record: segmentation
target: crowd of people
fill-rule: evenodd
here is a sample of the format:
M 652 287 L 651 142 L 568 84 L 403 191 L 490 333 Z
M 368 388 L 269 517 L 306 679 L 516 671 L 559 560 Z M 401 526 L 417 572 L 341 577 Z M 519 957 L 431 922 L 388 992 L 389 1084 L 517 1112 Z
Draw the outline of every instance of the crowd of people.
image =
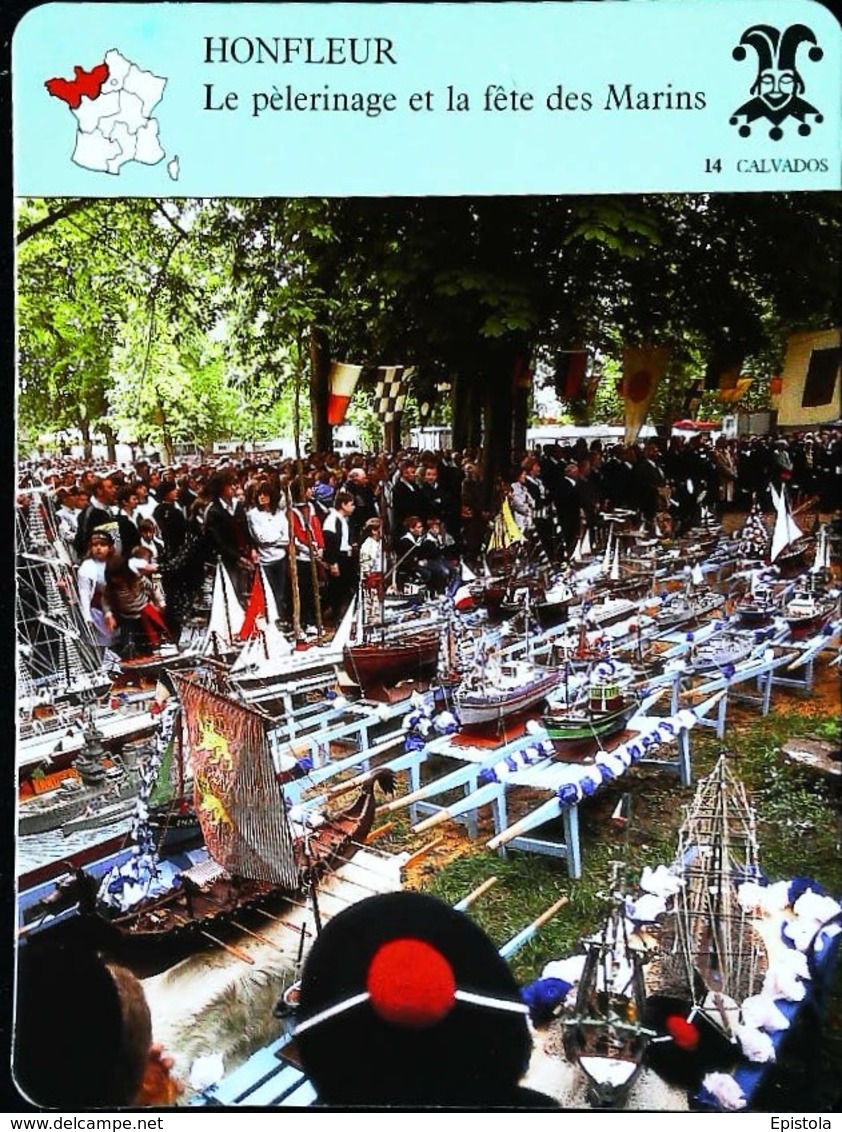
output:
M 608 446 L 597 440 L 514 454 L 510 475 L 498 481 L 489 499 L 478 451 L 335 455 L 308 454 L 302 462 L 249 457 L 161 466 L 142 459 L 122 468 L 46 458 L 21 464 L 20 500 L 34 487 L 51 495 L 58 532 L 78 570 L 81 607 L 99 642 L 126 658 L 179 639 L 212 565 L 221 561 L 243 601 L 247 600 L 258 566 L 272 590 L 281 626 L 310 637 L 339 619 L 359 585 L 367 593 L 416 586 L 432 593 L 443 592 L 458 577 L 462 560 L 474 565 L 485 548 L 493 522 L 505 500 L 521 532 L 533 531 L 553 563 L 569 559 L 585 530 L 599 546 L 606 512 L 620 507 L 637 513 L 650 531 L 679 534 L 697 524 L 704 510 L 720 514 L 728 508 L 747 510 L 753 498 L 768 510 L 770 486 L 787 484 L 793 505 L 813 498 L 825 512 L 835 508 L 842 457 L 842 430 L 823 429 L 813 433 L 712 440 L 707 434 Z

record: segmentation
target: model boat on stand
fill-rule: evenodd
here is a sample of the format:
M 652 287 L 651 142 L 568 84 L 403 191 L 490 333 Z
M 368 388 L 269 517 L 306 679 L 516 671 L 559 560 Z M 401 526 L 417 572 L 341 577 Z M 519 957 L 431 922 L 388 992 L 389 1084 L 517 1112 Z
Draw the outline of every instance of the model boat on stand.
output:
M 562 1018 L 562 1040 L 566 1057 L 581 1069 L 587 1080 L 590 1104 L 599 1108 L 618 1108 L 624 1103 L 642 1068 L 648 1044 L 654 1033 L 643 1024 L 646 995 L 644 977 L 645 951 L 632 945 L 624 912 L 624 897 L 615 891 L 609 915 L 600 933 L 583 941 L 585 964 L 577 989 L 575 1004 L 568 1016 Z
M 750 588 L 736 603 L 735 612 L 739 624 L 746 628 L 758 628 L 768 625 L 776 616 L 780 615 L 782 606 L 780 592 L 773 583 L 759 579 L 757 572 L 752 572 Z
M 801 639 L 820 632 L 839 610 L 839 595 L 837 591 L 828 591 L 808 575 L 789 600 L 784 603 L 782 613 L 793 638 Z
M 597 629 L 607 628 L 635 615 L 638 609 L 637 603 L 629 598 L 607 594 L 599 600 L 585 606 L 585 616 L 588 624 Z
M 740 1011 L 743 1000 L 760 992 L 768 964 L 766 950 L 751 911 L 744 908 L 737 897 L 740 884 L 760 877 L 754 814 L 743 787 L 730 768 L 727 756 L 721 755 L 711 775 L 701 780 L 680 831 L 676 869 L 681 882 L 661 929 L 658 949 L 647 974 L 651 992 L 685 1004 L 688 1023 L 699 1013 L 729 1043 L 734 1042 L 741 1019 Z
M 535 599 L 532 606 L 536 620 L 542 630 L 554 627 L 567 621 L 570 604 L 573 599 L 573 592 L 567 581 L 560 576 L 551 581 Z
M 356 600 L 349 638 L 343 648 L 342 661 L 345 674 L 368 695 L 376 694 L 404 680 L 413 679 L 427 679 L 435 673 L 439 659 L 441 631 L 438 621 L 418 618 L 413 620 L 407 613 L 390 623 L 386 620 L 382 595 L 377 602 L 376 610 L 365 600 L 368 595 L 361 590 Z
M 470 667 L 453 694 L 454 709 L 462 728 L 480 727 L 502 723 L 507 717 L 517 715 L 541 703 L 552 690 L 557 687 L 561 679 L 561 671 L 535 664 L 530 660 L 501 661 L 494 650 L 482 641 L 477 644 L 477 653 Z
M 622 687 L 613 661 L 605 660 L 595 665 L 577 691 L 571 691 L 568 667 L 565 672 L 563 701 L 550 702 L 542 717 L 542 723 L 559 754 L 578 749 L 592 741 L 597 743 L 623 730 L 638 706 L 638 700 Z
M 354 853 L 371 828 L 375 809 L 373 792 L 376 781 L 389 792 L 394 782 L 390 771 L 374 771 L 351 806 L 333 815 L 289 811 L 278 783 L 267 736 L 266 715 L 194 680 L 174 675 L 184 717 L 193 768 L 195 805 L 205 838 L 207 855 L 194 854 L 191 868 L 177 869 L 172 860 L 160 860 L 150 839 L 140 838 L 137 855 L 105 876 L 96 892 L 85 891 L 79 905 L 111 947 L 147 954 L 157 946 L 168 954 L 210 940 L 220 944 L 219 931 L 237 928 L 251 911 L 264 911 L 286 899 L 295 899 L 323 874 Z
M 655 620 L 658 631 L 664 631 L 692 627 L 721 609 L 725 602 L 724 595 L 704 585 L 701 570 L 697 565 L 692 571 L 690 579 L 684 589 L 667 594 L 655 616 Z
M 726 672 L 750 657 L 756 646 L 753 635 L 732 631 L 723 631 L 705 641 L 692 645 L 688 658 L 688 665 L 697 673 L 720 671 Z

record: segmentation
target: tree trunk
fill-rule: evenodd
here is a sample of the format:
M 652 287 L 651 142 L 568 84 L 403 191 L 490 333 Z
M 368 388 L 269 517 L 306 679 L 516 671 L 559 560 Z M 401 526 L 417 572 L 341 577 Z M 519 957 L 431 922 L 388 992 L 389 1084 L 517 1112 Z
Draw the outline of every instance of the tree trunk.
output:
M 310 394 L 313 435 L 313 447 L 315 451 L 325 453 L 331 451 L 333 444 L 332 427 L 327 420 L 327 412 L 329 388 L 328 381 L 330 366 L 330 351 L 328 337 L 325 330 L 317 326 L 311 326 L 309 332 L 310 378 Z
M 482 412 L 483 400 L 479 392 L 484 378 L 477 372 L 460 371 L 452 377 L 451 402 L 453 424 L 452 437 L 452 446 L 453 450 L 479 449 L 482 445 Z
M 482 374 L 484 398 L 483 488 L 486 504 L 490 505 L 495 495 L 495 487 L 499 479 L 509 477 L 512 455 L 513 424 L 514 414 L 514 381 L 513 376 L 518 358 L 524 355 L 523 345 L 516 340 L 505 339 L 487 344 Z
M 453 450 L 462 451 L 467 448 L 469 443 L 470 400 L 470 386 L 461 373 L 455 371 L 451 377 L 451 388 L 450 397 L 452 421 L 451 446 Z
M 524 357 L 516 360 L 515 370 L 513 378 L 513 421 L 512 448 L 519 453 L 526 452 L 526 437 L 530 404 L 531 400 L 533 375 L 529 365 L 528 358 Z
M 87 418 L 83 418 L 79 420 L 78 425 L 82 437 L 83 453 L 83 458 L 86 462 L 90 462 L 93 457 L 92 449 L 93 445 Z
M 113 464 L 117 462 L 116 445 L 116 435 L 112 427 L 107 422 L 103 422 L 101 426 L 106 442 L 108 457 L 109 462 Z
M 383 426 L 384 450 L 389 453 L 393 453 L 397 451 L 401 448 L 401 429 L 402 413 L 396 413 L 394 419 L 390 422 L 385 422 Z

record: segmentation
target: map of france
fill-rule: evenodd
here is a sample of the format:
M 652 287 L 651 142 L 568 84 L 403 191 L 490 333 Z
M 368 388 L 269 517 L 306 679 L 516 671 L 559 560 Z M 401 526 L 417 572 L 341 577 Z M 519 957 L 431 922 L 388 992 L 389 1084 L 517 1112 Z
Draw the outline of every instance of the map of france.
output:
M 132 161 L 155 166 L 167 156 L 159 139 L 159 124 L 153 113 L 162 98 L 167 79 L 142 70 L 114 48 L 106 52 L 104 61 L 87 71 L 82 66 L 74 66 L 74 79 L 52 78 L 44 83 L 49 94 L 65 102 L 78 122 L 72 160 L 78 165 L 94 171 L 118 175 L 125 164 Z M 171 179 L 178 180 L 180 159 L 174 155 L 166 166 Z

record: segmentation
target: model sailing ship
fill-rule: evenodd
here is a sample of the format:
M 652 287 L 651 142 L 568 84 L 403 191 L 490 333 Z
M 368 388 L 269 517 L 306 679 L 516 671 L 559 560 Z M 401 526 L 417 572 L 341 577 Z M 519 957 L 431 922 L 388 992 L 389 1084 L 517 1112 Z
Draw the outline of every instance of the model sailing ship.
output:
M 658 952 L 648 970 L 650 990 L 672 995 L 687 1003 L 688 1022 L 699 1013 L 730 1042 L 736 1039 L 742 1001 L 760 991 L 767 967 L 767 954 L 751 913 L 738 900 L 738 888 L 745 880 L 755 880 L 760 876 L 754 814 L 742 784 L 733 774 L 724 753 L 710 775 L 699 782 L 696 795 L 680 830 L 676 869 L 682 882 L 662 930 Z
M 617 891 L 616 874 L 610 912 L 600 932 L 584 941 L 585 965 L 578 985 L 575 1004 L 569 1015 L 562 1019 L 564 1051 L 568 1059 L 579 1066 L 587 1079 L 590 1104 L 596 1107 L 619 1107 L 625 1100 L 642 1068 L 647 1047 L 654 1032 L 643 1025 L 645 998 L 644 963 L 647 955 L 640 946 L 633 946 L 624 912 L 624 897 Z
M 288 810 L 277 778 L 267 738 L 265 715 L 191 679 L 175 675 L 193 766 L 195 808 L 204 834 L 208 854 L 187 869 L 178 870 L 168 861 L 165 869 L 146 845 L 127 865 L 119 866 L 104 878 L 94 898 L 89 891 L 82 910 L 95 917 L 112 946 L 140 946 L 146 954 L 156 944 L 168 949 L 190 945 L 227 926 L 237 926 L 240 916 L 297 896 L 320 876 L 354 853 L 373 825 L 375 781 L 388 791 L 393 787 L 391 771 L 375 771 L 350 808 L 329 816 Z
M 432 675 L 438 666 L 441 635 L 440 627 L 436 618 L 415 616 L 402 609 L 394 620 L 387 619 L 384 584 L 381 580 L 379 593 L 375 593 L 376 603 L 376 616 L 372 616 L 374 603 L 365 600 L 367 595 L 361 589 L 356 599 L 349 638 L 343 647 L 342 660 L 346 675 L 368 695 L 409 678 L 423 679 Z

